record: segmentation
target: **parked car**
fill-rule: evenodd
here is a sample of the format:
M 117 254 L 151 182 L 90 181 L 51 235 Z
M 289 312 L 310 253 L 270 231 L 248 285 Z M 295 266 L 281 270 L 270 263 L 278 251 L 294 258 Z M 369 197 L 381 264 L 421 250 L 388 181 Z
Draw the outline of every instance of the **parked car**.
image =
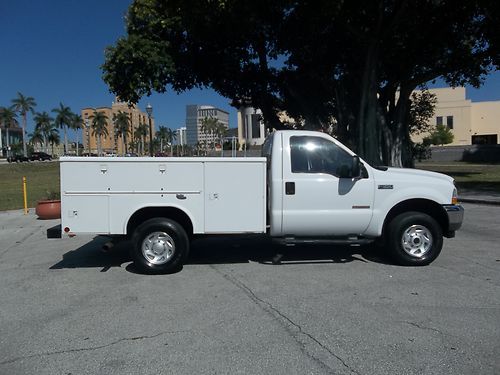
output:
M 154 156 L 157 157 L 166 157 L 170 155 L 165 152 L 156 152 Z
M 30 160 L 33 161 L 47 161 L 45 160 L 51 161 L 52 159 L 51 155 L 46 154 L 48 153 L 42 152 L 33 152 L 30 157 Z
M 29 162 L 30 160 L 29 158 L 21 154 L 15 154 L 8 157 L 7 160 L 9 163 L 16 162 L 16 163 L 21 162 Z

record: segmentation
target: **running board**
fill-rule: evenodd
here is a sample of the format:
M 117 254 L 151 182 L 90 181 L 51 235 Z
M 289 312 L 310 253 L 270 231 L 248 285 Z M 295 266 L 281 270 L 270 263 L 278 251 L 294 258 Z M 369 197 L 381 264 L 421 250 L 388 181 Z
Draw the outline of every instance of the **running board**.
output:
M 280 245 L 288 246 L 303 245 L 310 245 L 308 244 L 317 245 L 362 245 L 369 244 L 375 241 L 375 238 L 370 238 L 354 236 L 350 236 L 348 237 L 321 237 L 317 238 L 291 237 L 287 237 L 273 238 L 274 242 Z

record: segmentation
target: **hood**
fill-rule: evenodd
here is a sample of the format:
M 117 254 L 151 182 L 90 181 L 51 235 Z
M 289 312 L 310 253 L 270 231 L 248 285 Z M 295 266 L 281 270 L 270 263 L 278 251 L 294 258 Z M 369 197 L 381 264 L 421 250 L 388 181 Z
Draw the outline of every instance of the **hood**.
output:
M 451 183 L 453 183 L 454 179 L 447 175 L 440 173 L 422 170 L 417 169 L 405 168 L 399 168 L 389 167 L 386 171 L 395 175 L 403 177 L 406 176 L 414 176 L 418 178 L 428 178 L 437 179 Z

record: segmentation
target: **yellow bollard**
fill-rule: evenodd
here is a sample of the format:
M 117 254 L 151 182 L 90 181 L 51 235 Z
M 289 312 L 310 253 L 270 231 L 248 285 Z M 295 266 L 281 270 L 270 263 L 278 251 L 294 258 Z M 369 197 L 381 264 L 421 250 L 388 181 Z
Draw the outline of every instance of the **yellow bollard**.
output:
M 27 195 L 26 182 L 26 178 L 24 175 L 22 179 L 23 183 L 23 189 L 24 207 L 24 213 L 25 215 L 28 214 L 27 201 Z

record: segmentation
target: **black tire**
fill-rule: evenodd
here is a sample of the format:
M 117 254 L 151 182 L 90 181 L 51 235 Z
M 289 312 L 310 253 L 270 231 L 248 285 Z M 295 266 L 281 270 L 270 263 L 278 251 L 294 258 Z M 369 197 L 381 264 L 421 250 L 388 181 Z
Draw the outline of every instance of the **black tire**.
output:
M 152 218 L 139 225 L 133 233 L 131 255 L 137 268 L 141 271 L 148 273 L 166 273 L 178 269 L 186 261 L 189 251 L 189 239 L 183 227 L 175 221 L 165 218 Z M 157 249 L 149 245 L 158 244 Z
M 387 244 L 391 255 L 395 262 L 401 265 L 408 266 L 424 266 L 429 264 L 437 258 L 441 251 L 443 243 L 443 236 L 441 227 L 432 217 L 426 214 L 418 212 L 405 212 L 392 219 L 387 228 Z

